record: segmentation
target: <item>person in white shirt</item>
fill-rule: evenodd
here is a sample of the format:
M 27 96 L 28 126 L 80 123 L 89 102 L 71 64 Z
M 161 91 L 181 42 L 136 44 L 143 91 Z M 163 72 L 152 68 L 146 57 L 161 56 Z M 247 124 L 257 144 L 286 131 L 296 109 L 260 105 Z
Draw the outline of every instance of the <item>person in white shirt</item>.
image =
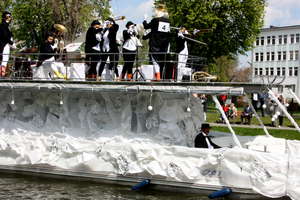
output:
M 127 80 L 131 80 L 132 78 L 133 65 L 136 57 L 137 52 L 137 48 L 142 45 L 141 44 L 138 38 L 138 33 L 136 28 L 136 24 L 132 23 L 134 22 L 129 21 L 128 23 L 127 21 L 126 27 L 127 29 L 123 31 L 123 41 L 124 39 L 123 48 L 123 52 L 124 64 L 121 76 L 122 81 L 124 79 L 126 74 L 127 74 Z

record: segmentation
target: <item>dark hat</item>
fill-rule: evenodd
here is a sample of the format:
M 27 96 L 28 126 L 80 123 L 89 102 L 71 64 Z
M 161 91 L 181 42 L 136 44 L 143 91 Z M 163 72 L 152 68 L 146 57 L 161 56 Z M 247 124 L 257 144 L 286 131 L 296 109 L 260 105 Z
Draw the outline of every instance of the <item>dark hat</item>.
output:
M 2 15 L 2 19 L 6 18 L 7 15 L 11 15 L 11 13 L 7 11 L 4 11 Z
M 128 28 L 132 25 L 135 25 L 132 21 L 128 21 L 126 25 L 126 28 Z
M 101 25 L 101 24 L 98 20 L 94 20 L 91 24 L 91 26 L 97 25 Z
M 207 123 L 202 123 L 201 128 L 201 129 L 210 128 L 211 128 L 209 124 Z
M 108 17 L 106 21 L 109 21 L 115 23 L 114 19 L 110 17 L 109 18 Z

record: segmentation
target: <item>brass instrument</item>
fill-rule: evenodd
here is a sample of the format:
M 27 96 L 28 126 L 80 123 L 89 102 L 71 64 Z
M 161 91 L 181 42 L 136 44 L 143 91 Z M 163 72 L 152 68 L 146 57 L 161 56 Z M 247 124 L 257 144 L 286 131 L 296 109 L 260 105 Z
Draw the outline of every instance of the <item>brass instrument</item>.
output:
M 64 26 L 60 24 L 54 24 L 53 26 L 55 30 L 56 30 L 60 33 L 66 33 L 67 32 L 67 28 Z
M 127 18 L 124 16 L 119 16 L 112 18 L 115 20 L 113 21 L 118 21 L 121 20 L 119 21 L 124 20 Z
M 63 56 L 65 44 L 63 34 L 67 32 L 67 28 L 64 26 L 60 24 L 54 24 L 53 27 L 55 30 L 55 36 L 56 34 L 55 42 L 58 48 L 59 58 L 57 59 L 63 59 Z
M 202 71 L 197 71 L 199 72 L 194 72 L 192 76 L 192 80 L 199 81 L 204 81 L 208 82 L 212 80 L 217 80 L 217 76 L 210 75 L 209 73 Z

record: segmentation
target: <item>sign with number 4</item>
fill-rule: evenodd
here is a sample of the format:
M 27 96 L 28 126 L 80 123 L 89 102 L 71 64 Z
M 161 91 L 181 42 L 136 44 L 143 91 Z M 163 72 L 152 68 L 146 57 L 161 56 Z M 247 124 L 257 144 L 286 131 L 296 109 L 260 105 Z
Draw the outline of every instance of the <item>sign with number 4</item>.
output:
M 158 31 L 161 32 L 170 32 L 170 23 L 168 22 L 159 22 Z

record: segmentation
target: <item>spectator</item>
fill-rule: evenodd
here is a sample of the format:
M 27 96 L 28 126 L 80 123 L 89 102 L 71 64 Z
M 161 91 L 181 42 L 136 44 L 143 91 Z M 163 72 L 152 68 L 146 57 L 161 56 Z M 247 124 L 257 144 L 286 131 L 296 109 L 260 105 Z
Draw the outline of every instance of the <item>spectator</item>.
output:
M 241 115 L 241 123 L 245 123 L 244 124 L 247 123 L 249 125 L 251 124 L 251 120 L 253 112 L 249 104 L 247 104 L 247 105 L 244 109 Z M 245 118 L 245 122 L 244 121 Z
M 237 117 L 237 109 L 234 104 L 235 103 L 231 103 L 230 106 L 228 116 L 229 120 L 230 118 L 233 119 L 236 117 Z

